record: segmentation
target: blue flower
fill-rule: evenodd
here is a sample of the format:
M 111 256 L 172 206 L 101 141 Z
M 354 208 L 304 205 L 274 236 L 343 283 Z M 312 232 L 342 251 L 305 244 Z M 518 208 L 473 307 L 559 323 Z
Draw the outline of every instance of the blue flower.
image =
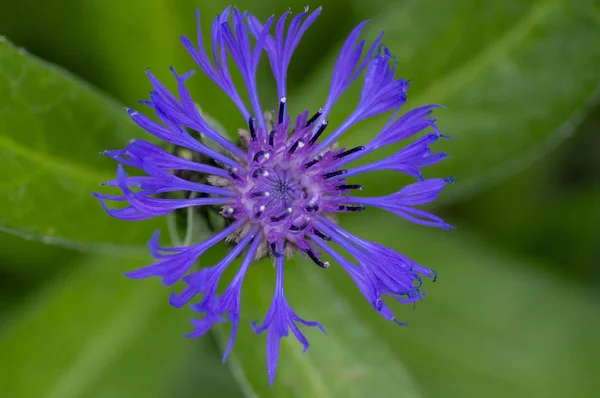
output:
M 187 286 L 169 299 L 172 306 L 181 307 L 195 300 L 191 307 L 203 317 L 191 322 L 195 328 L 188 337 L 204 335 L 216 322 L 229 321 L 233 326 L 224 361 L 232 349 L 240 320 L 240 299 L 243 280 L 252 262 L 268 255 L 274 260 L 277 277 L 273 301 L 262 325 L 252 324 L 256 333 L 267 332 L 267 359 L 269 382 L 273 383 L 277 367 L 280 339 L 292 332 L 307 350 L 308 342 L 298 326 L 315 326 L 325 332 L 319 323 L 303 319 L 292 310 L 284 295 L 284 257 L 299 252 L 322 268 L 330 267 L 322 257 L 325 253 L 347 272 L 365 298 L 384 318 L 400 323 L 383 300 L 384 295 L 403 303 L 413 303 L 424 296 L 420 289 L 423 277 L 435 279 L 435 273 L 393 250 L 353 235 L 337 225 L 335 213 L 358 212 L 371 207 L 379 207 L 415 223 L 449 229 L 449 225 L 438 217 L 415 207 L 434 201 L 447 184 L 455 182 L 450 178 L 423 179 L 421 169 L 445 159 L 446 153 L 432 153 L 430 146 L 442 137 L 430 113 L 440 105 L 427 105 L 397 116 L 406 99 L 409 82 L 395 77 L 396 60 L 381 42 L 382 34 L 370 45 L 358 40 L 366 23 L 361 23 L 352 31 L 342 48 L 332 75 L 330 90 L 322 108 L 311 115 L 306 111 L 294 118 L 288 115 L 286 77 L 293 53 L 304 33 L 320 14 L 321 8 L 309 14 L 308 10 L 286 21 L 292 14 L 288 11 L 276 21 L 272 35 L 273 16 L 263 24 L 253 16 L 228 7 L 214 20 L 212 28 L 212 58 L 205 51 L 200 25 L 196 45 L 185 36 L 182 43 L 201 69 L 229 96 L 240 112 L 248 127 L 240 132 L 240 142 L 236 144 L 218 133 L 200 113 L 185 84 L 192 73 L 179 75 L 171 68 L 177 83 L 177 97 L 147 71 L 153 90 L 144 104 L 152 108 L 160 123 L 132 109 L 127 112 L 136 124 L 162 141 L 210 160 L 204 163 L 174 154 L 146 141 L 134 140 L 125 149 L 104 152 L 120 163 L 116 179 L 106 184 L 120 188 L 122 195 L 95 194 L 109 215 L 124 220 L 143 220 L 172 213 L 179 209 L 202 206 L 217 211 L 226 220 L 224 229 L 204 242 L 182 247 L 162 247 L 156 232 L 148 244 L 156 263 L 127 274 L 132 278 L 160 277 L 166 286 L 182 280 Z M 352 196 L 350 192 L 363 190 L 362 186 L 346 179 L 378 170 L 394 170 L 415 178 L 415 182 L 390 195 L 379 197 Z M 337 149 L 335 142 L 359 121 L 391 111 L 392 115 L 386 125 L 371 141 L 359 147 Z M 265 112 L 257 93 L 256 71 L 263 52 L 267 53 L 277 86 L 278 101 L 268 101 L 266 108 L 278 103 L 277 112 Z M 338 127 L 330 128 L 327 118 L 336 101 L 364 73 L 362 89 L 357 107 Z M 421 136 L 388 158 L 356 167 L 344 167 L 355 160 L 377 149 L 413 137 L 423 132 Z M 234 245 L 230 252 L 216 265 L 190 273 L 194 264 L 207 250 L 225 240 Z M 241 72 L 250 101 L 250 108 L 245 104 L 233 82 L 228 66 L 230 56 Z M 222 295 L 217 295 L 217 287 L 224 272 L 238 257 L 242 258 L 241 266 Z M 122 166 L 142 169 L 144 176 L 128 176 Z M 106 200 L 121 202 L 126 206 L 113 209 L 106 206 Z M 329 242 L 335 243 L 354 259 L 346 259 Z M 189 193 L 186 197 L 172 195 L 178 191 Z

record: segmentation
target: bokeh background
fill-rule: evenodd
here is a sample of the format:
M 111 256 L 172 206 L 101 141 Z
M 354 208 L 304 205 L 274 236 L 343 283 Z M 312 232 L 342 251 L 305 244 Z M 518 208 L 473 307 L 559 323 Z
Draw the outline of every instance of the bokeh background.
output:
M 397 249 L 440 273 L 437 283 L 426 282 L 427 298 L 416 306 L 395 306 L 398 316 L 410 324 L 403 328 L 382 320 L 360 296 L 349 278 L 334 266 L 325 271 L 299 258 L 289 264 L 285 290 L 295 310 L 303 317 L 322 321 L 329 336 L 306 330 L 312 347 L 304 356 L 295 339 L 283 339 L 276 385 L 268 388 L 265 361 L 265 335 L 255 336 L 249 327 L 241 327 L 233 357 L 222 366 L 219 347 L 228 333 L 226 325 L 199 340 L 183 339 L 192 311 L 168 307 L 168 291 L 155 280 L 135 282 L 121 274 L 148 262 L 143 244 L 154 228 L 166 229 L 165 220 L 127 224 L 106 217 L 90 194 L 113 175 L 116 165 L 97 154 L 104 149 L 123 147 L 133 136 L 149 137 L 126 119 L 123 106 L 135 107 L 151 90 L 144 71 L 147 67 L 173 89 L 169 65 L 182 72 L 196 67 L 178 41 L 182 33 L 195 38 L 195 6 L 200 8 L 206 37 L 213 17 L 227 5 L 225 1 L 111 0 L 0 0 L 0 208 L 0 394 L 1 398 L 178 397 L 594 397 L 600 389 L 599 209 L 600 145 L 600 7 L 594 0 L 419 0 L 321 1 L 325 11 L 303 39 L 291 63 L 288 102 L 295 112 L 322 106 L 336 54 L 349 31 L 361 20 L 370 19 L 365 37 L 372 38 L 385 29 L 385 42 L 399 59 L 398 75 L 413 80 L 406 109 L 434 102 L 448 107 L 437 113 L 442 131 L 455 139 L 437 143 L 435 148 L 450 153 L 452 158 L 425 171 L 426 176 L 454 176 L 458 184 L 448 187 L 431 209 L 458 228 L 449 232 L 416 226 L 373 209 L 341 219 L 348 229 Z M 253 267 L 243 288 L 242 324 L 263 318 L 272 295 L 274 273 L 267 260 Z M 245 124 L 226 97 L 199 72 L 189 83 L 196 101 L 231 133 Z M 296 13 L 304 9 L 305 1 L 237 1 L 237 5 L 263 19 L 291 8 Z M 360 181 L 370 194 L 392 192 L 411 180 L 393 173 L 381 173 Z M 351 147 L 371 139 L 384 122 L 380 119 L 361 123 L 341 140 Z M 275 107 L 277 99 L 267 62 L 262 63 L 259 78 L 264 107 Z M 354 107 L 360 82 L 337 105 L 331 123 L 339 122 Z M 222 248 L 201 258 L 208 266 L 224 252 Z

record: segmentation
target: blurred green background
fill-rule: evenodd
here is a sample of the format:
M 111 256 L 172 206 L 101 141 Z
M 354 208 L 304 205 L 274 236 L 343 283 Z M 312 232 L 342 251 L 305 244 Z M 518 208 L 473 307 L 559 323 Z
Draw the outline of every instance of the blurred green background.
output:
M 300 316 L 322 321 L 329 336 L 308 329 L 311 348 L 304 356 L 295 339 L 283 339 L 276 385 L 268 388 L 265 361 L 265 335 L 256 336 L 242 325 L 232 359 L 222 366 L 218 347 L 229 332 L 226 326 L 199 340 L 183 339 L 192 311 L 168 307 L 168 291 L 157 281 L 129 281 L 121 273 L 148 263 L 143 244 L 155 227 L 165 229 L 165 220 L 129 224 L 106 217 L 90 194 L 115 172 L 115 165 L 97 152 L 123 147 L 132 136 L 149 137 L 127 120 L 122 108 L 147 97 L 150 86 L 143 71 L 148 67 L 172 89 L 171 64 L 182 72 L 196 67 L 178 41 L 182 33 L 195 38 L 195 6 L 201 10 L 206 39 L 212 18 L 228 4 L 220 0 L 199 3 L 191 0 L 74 1 L 0 0 L 0 86 L 0 378 L 0 398 L 178 397 L 593 397 L 600 389 L 600 301 L 598 290 L 600 279 L 600 160 L 600 6 L 594 0 L 484 0 L 322 1 L 324 12 L 302 40 L 290 67 L 288 104 L 295 111 L 322 106 L 336 54 L 349 31 L 361 20 L 370 19 L 366 35 L 371 38 L 385 29 L 385 42 L 399 59 L 398 75 L 413 80 L 406 109 L 432 102 L 444 104 L 448 110 L 436 112 L 443 132 L 455 138 L 435 145 L 453 157 L 425 171 L 425 176 L 454 176 L 457 180 L 431 209 L 459 228 L 448 232 L 417 226 L 375 210 L 342 218 L 342 224 L 358 234 L 391 246 L 439 272 L 439 282 L 426 284 L 427 298 L 415 308 L 395 306 L 399 318 L 410 323 L 405 329 L 381 319 L 357 292 L 350 279 L 334 266 L 325 271 L 299 258 L 289 264 L 285 282 L 289 301 Z M 272 295 L 274 274 L 267 261 L 252 267 L 243 290 L 242 323 L 264 318 Z M 245 124 L 224 94 L 199 73 L 189 83 L 196 101 L 232 133 Z M 300 13 L 305 1 L 237 1 L 237 5 L 263 19 L 288 9 Z M 393 192 L 410 180 L 392 173 L 380 173 L 364 181 L 368 194 Z M 383 119 L 363 122 L 346 135 L 341 143 L 350 147 L 370 140 L 382 125 Z M 275 107 L 277 98 L 265 57 L 258 75 L 264 107 Z M 339 122 L 355 105 L 360 82 L 337 105 L 331 122 Z M 222 254 L 222 249 L 203 257 L 202 264 L 209 265 Z

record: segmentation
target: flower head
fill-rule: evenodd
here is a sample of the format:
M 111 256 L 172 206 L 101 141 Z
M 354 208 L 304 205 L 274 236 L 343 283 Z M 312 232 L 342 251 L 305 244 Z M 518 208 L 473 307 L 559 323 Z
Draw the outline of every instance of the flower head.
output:
M 316 322 L 303 320 L 292 310 L 284 295 L 284 258 L 298 252 L 323 269 L 331 266 L 323 257 L 324 253 L 334 260 L 349 274 L 361 293 L 384 318 L 400 323 L 383 300 L 385 295 L 403 303 L 413 303 L 424 296 L 420 289 L 423 277 L 435 279 L 435 273 L 391 249 L 353 235 L 337 225 L 336 213 L 359 212 L 376 206 L 419 224 L 450 229 L 440 218 L 415 207 L 433 201 L 452 179 L 423 179 L 422 169 L 446 158 L 445 153 L 432 153 L 430 146 L 443 136 L 439 132 L 430 113 L 439 105 L 423 106 L 398 117 L 399 110 L 406 100 L 409 82 L 395 76 L 396 60 L 381 42 L 382 34 L 370 45 L 358 40 L 365 23 L 358 25 L 350 34 L 342 48 L 333 72 L 329 94 L 321 109 L 291 117 L 287 109 L 286 74 L 294 51 L 304 33 L 321 12 L 320 8 L 310 14 L 307 10 L 288 21 L 288 11 L 275 22 L 272 16 L 263 24 L 253 16 L 228 7 L 214 20 L 212 30 L 212 61 L 204 47 L 199 25 L 197 46 L 184 36 L 181 41 L 198 65 L 232 100 L 245 122 L 238 145 L 217 132 L 201 114 L 185 84 L 192 73 L 180 75 L 172 68 L 177 84 L 177 96 L 170 92 L 148 71 L 153 90 L 145 104 L 154 110 L 159 123 L 132 109 L 127 112 L 136 124 L 166 143 L 202 156 L 206 162 L 178 156 L 154 144 L 140 140 L 131 141 L 126 149 L 104 152 L 120 163 L 116 179 L 106 184 L 120 188 L 122 195 L 95 194 L 111 216 L 125 220 L 141 220 L 169 214 L 179 209 L 202 206 L 216 211 L 226 220 L 225 227 L 206 241 L 179 247 L 162 247 L 157 232 L 148 243 L 156 263 L 127 274 L 132 278 L 160 277 L 166 286 L 182 280 L 187 286 L 169 299 L 172 306 L 181 307 L 195 300 L 191 307 L 203 317 L 191 322 L 195 328 L 188 337 L 203 336 L 216 322 L 229 321 L 234 325 L 224 359 L 232 349 L 240 319 L 240 299 L 243 280 L 252 262 L 266 256 L 273 258 L 277 277 L 273 301 L 262 324 L 253 326 L 257 334 L 267 330 L 267 356 L 269 380 L 273 382 L 278 361 L 279 341 L 291 331 L 307 350 L 308 344 L 298 325 L 323 327 Z M 379 170 L 393 170 L 413 176 L 416 181 L 393 194 L 381 197 L 352 196 L 352 192 L 364 190 L 362 186 L 347 179 L 361 174 Z M 354 148 L 337 148 L 335 142 L 357 122 L 393 110 L 389 123 L 371 141 Z M 256 71 L 263 52 L 266 52 L 276 81 L 279 97 L 267 105 L 277 104 L 275 112 L 264 112 L 257 92 Z M 341 94 L 364 73 L 362 88 L 357 108 L 338 126 L 329 126 L 328 115 Z M 428 131 L 389 158 L 356 167 L 346 167 L 353 161 L 377 149 Z M 199 271 L 189 272 L 203 252 L 223 241 L 233 243 L 233 248 L 219 263 Z M 243 102 L 227 68 L 230 56 L 242 74 L 250 100 L 250 108 Z M 240 256 L 242 265 L 220 297 L 217 290 L 222 274 Z M 144 176 L 127 176 L 123 166 L 142 169 Z M 112 210 L 104 204 L 107 200 L 125 203 L 124 207 Z M 331 246 L 330 241 L 349 253 L 354 260 L 348 260 Z M 177 191 L 187 192 L 185 197 L 172 196 Z

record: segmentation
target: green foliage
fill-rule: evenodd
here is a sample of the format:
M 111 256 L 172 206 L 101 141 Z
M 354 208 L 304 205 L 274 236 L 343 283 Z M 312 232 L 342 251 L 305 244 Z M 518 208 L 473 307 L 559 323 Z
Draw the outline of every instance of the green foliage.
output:
M 34 294 L 23 304 L 20 313 L 11 320 L 1 335 L 0 346 L 3 363 L 11 365 L 2 368 L 3 380 L 0 390 L 0 396 L 19 398 L 42 397 L 72 398 L 79 397 L 171 397 L 171 389 L 181 382 L 188 385 L 178 389 L 187 392 L 179 396 L 196 396 L 194 389 L 200 388 L 210 394 L 226 393 L 235 395 L 236 390 L 218 356 L 210 347 L 210 340 L 190 340 L 181 338 L 182 332 L 191 327 L 187 323 L 188 314 L 183 311 L 176 311 L 168 305 L 164 289 L 155 283 L 137 283 L 121 276 L 120 272 L 141 266 L 144 262 L 97 256 L 81 262 L 77 269 L 56 277 L 42 290 Z M 201 357 L 204 361 L 198 362 L 196 357 Z
M 435 145 L 453 158 L 426 171 L 427 176 L 454 175 L 459 183 L 448 188 L 435 209 L 460 228 L 449 232 L 414 226 L 375 210 L 342 218 L 341 224 L 358 234 L 394 248 L 439 272 L 439 282 L 426 282 L 427 297 L 415 307 L 395 306 L 399 318 L 410 323 L 405 329 L 383 319 L 368 304 L 339 266 L 323 270 L 298 255 L 286 267 L 285 295 L 301 317 L 322 322 L 328 333 L 303 328 L 312 346 L 305 355 L 294 337 L 284 338 L 275 386 L 268 387 L 264 334 L 256 337 L 247 323 L 264 318 L 274 290 L 274 271 L 266 259 L 252 267 L 244 283 L 240 331 L 228 365 L 221 364 L 219 349 L 227 342 L 229 326 L 218 326 L 215 333 L 194 341 L 180 337 L 191 329 L 192 310 L 177 310 L 167 305 L 168 289 L 153 281 L 131 281 L 121 273 L 148 263 L 142 243 L 155 228 L 166 229 L 166 218 L 137 224 L 117 221 L 105 215 L 91 193 L 100 189 L 97 184 L 114 178 L 115 164 L 97 152 L 125 146 L 130 137 L 150 138 L 130 122 L 121 108 L 147 96 L 150 86 L 143 70 L 148 67 L 171 88 L 170 64 L 182 72 L 195 67 L 177 39 L 182 33 L 195 38 L 194 1 L 78 2 L 63 0 L 41 3 L 29 0 L 7 3 L 0 14 L 0 52 L 0 118 L 0 231 L 63 247 L 59 248 L 0 234 L 0 396 L 22 398 L 255 396 L 266 397 L 537 397 L 592 396 L 599 388 L 598 295 L 592 292 L 597 281 L 598 173 L 595 146 L 598 128 L 600 9 L 593 1 L 525 0 L 494 1 L 380 0 L 350 4 L 327 0 L 321 17 L 307 33 L 291 62 L 289 104 L 295 111 L 322 106 L 339 46 L 355 23 L 368 18 L 367 36 L 371 38 L 384 29 L 385 42 L 398 57 L 398 75 L 413 79 L 407 108 L 434 102 L 448 107 L 436 112 L 442 132 L 455 138 Z M 244 125 L 229 100 L 200 72 L 189 83 L 198 105 L 231 133 Z M 291 7 L 296 14 L 304 2 L 246 1 L 237 4 L 263 18 Z M 367 193 L 398 190 L 407 179 L 388 172 L 366 178 Z M 349 147 L 368 141 L 386 120 L 365 121 L 343 137 L 342 144 Z M 361 83 L 357 83 L 334 109 L 331 124 L 339 123 L 355 106 Z M 274 107 L 276 102 L 266 60 L 258 71 L 264 107 Z M 207 43 L 211 20 L 226 5 L 223 1 L 199 3 Z M 195 219 L 191 230 L 172 230 L 195 241 L 208 230 Z M 203 256 L 202 265 L 215 263 L 223 250 Z
M 126 245 L 140 243 L 147 237 L 148 228 L 159 225 L 155 222 L 123 224 L 106 216 L 91 193 L 99 188 L 98 184 L 113 179 L 114 163 L 98 154 L 102 149 L 120 147 L 126 140 L 135 136 L 137 130 L 122 109 L 100 92 L 61 69 L 28 55 L 25 50 L 16 48 L 4 38 L 0 41 L 0 91 L 7 94 L 0 99 L 2 114 L 0 121 L 0 168 L 11 171 L 3 177 L 0 198 L 0 229 L 27 238 L 90 250 L 112 251 L 121 250 L 132 252 Z

